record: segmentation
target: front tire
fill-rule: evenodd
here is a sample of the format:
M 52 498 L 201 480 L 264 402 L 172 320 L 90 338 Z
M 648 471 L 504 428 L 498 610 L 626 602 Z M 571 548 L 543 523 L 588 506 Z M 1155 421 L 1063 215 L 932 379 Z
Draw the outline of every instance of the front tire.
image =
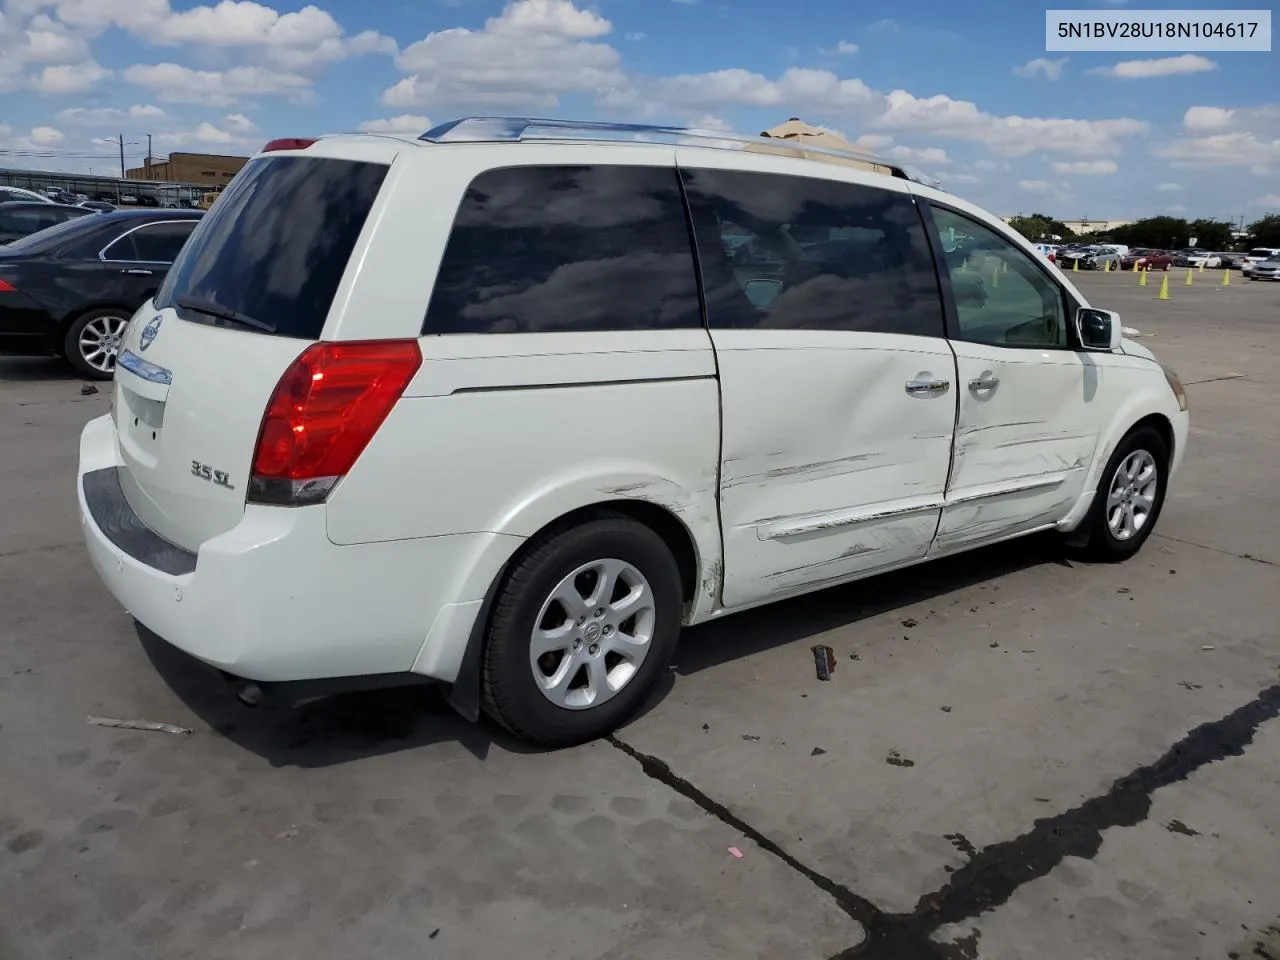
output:
M 1168 478 L 1169 451 L 1163 436 L 1152 427 L 1143 426 L 1131 431 L 1118 445 L 1102 474 L 1086 524 L 1089 539 L 1083 549 L 1087 559 L 1105 562 L 1123 561 L 1136 554 L 1151 534 L 1163 506 Z
M 682 590 L 678 567 L 664 541 L 653 530 L 629 518 L 610 514 L 535 540 L 512 567 L 496 596 L 487 629 L 483 665 L 483 702 L 486 712 L 516 736 L 542 746 L 563 747 L 592 740 L 612 732 L 644 705 L 670 661 L 681 627 Z
M 106 308 L 88 312 L 77 318 L 69 327 L 63 341 L 64 356 L 82 378 L 94 380 L 109 380 L 114 376 L 116 360 L 127 324 L 131 318 L 124 311 L 114 308 Z

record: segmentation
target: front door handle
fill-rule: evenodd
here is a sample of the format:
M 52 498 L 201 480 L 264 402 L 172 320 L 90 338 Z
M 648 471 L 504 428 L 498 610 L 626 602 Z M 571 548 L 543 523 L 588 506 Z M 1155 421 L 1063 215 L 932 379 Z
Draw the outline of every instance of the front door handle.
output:
M 121 272 L 128 275 L 139 276 L 149 276 L 153 275 L 153 271 L 148 269 L 138 268 L 130 268 L 124 269 Z
M 980 376 L 974 379 L 970 380 L 968 385 L 970 390 L 977 391 L 994 390 L 999 384 L 999 378 L 992 373 L 993 372 L 989 370 L 983 372 Z
M 924 397 L 936 396 L 944 394 L 950 386 L 949 381 L 941 379 L 923 378 L 908 380 L 905 386 L 906 391 L 913 396 Z

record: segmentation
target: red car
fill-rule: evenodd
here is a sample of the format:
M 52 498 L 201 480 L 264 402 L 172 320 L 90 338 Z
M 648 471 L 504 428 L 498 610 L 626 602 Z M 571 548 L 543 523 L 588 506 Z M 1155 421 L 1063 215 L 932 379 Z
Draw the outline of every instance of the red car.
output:
M 1136 263 L 1138 270 L 1169 270 L 1173 262 L 1173 256 L 1163 251 L 1144 249 L 1134 249 L 1120 259 L 1121 268 L 1125 270 L 1133 270 Z

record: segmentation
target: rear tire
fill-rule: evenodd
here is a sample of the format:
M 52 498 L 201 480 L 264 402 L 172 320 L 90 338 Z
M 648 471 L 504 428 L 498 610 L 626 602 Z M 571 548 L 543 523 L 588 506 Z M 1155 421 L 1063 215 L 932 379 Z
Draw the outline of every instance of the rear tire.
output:
M 105 308 L 89 311 L 77 318 L 68 328 L 63 341 L 63 355 L 82 378 L 94 380 L 110 380 L 114 375 L 116 358 L 130 316 L 118 308 Z
M 1151 534 L 1159 517 L 1164 501 L 1168 478 L 1169 451 L 1165 440 L 1156 429 L 1144 426 L 1134 430 L 1124 437 L 1110 458 L 1101 476 L 1089 514 L 1084 523 L 1088 541 L 1080 549 L 1086 559 L 1103 562 L 1121 562 L 1136 554 Z
M 670 661 L 681 627 L 682 591 L 678 565 L 661 537 L 646 525 L 610 513 L 568 529 L 547 534 L 530 543 L 497 592 L 486 632 L 482 681 L 484 710 L 517 737 L 541 745 L 560 748 L 592 740 L 612 732 L 644 705 Z

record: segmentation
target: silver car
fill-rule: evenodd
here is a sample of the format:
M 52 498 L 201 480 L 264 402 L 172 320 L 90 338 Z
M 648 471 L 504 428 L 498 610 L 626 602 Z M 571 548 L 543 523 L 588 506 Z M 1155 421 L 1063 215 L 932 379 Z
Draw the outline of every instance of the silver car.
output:
M 1280 280 L 1280 254 L 1275 254 L 1266 259 L 1253 263 L 1250 275 L 1250 280 Z

